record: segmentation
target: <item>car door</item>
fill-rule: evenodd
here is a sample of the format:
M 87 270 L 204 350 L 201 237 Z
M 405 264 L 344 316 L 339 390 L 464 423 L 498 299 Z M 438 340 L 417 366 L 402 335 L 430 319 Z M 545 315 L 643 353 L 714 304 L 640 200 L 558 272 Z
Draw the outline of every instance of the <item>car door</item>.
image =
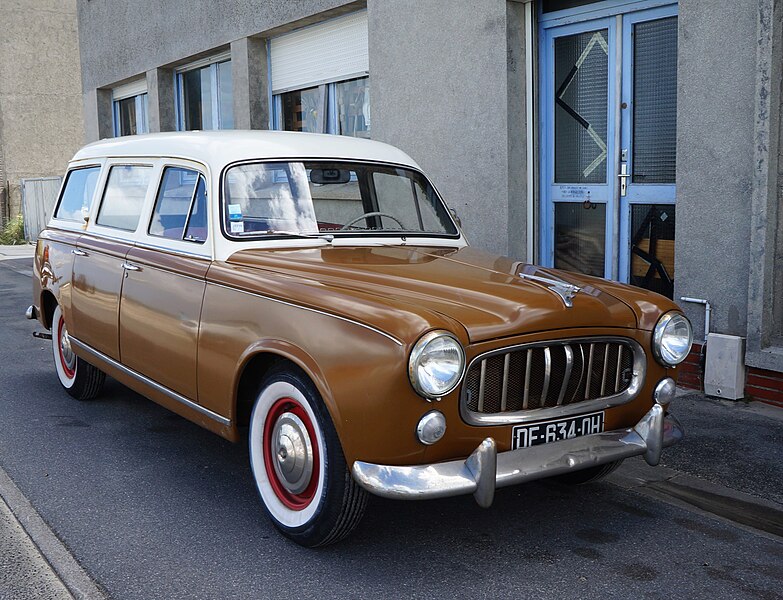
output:
M 126 255 L 119 316 L 120 329 L 119 333 L 120 353 L 124 365 L 191 400 L 197 400 L 196 367 L 200 315 L 205 286 L 205 276 L 211 262 L 211 253 L 207 217 L 207 179 L 204 167 L 185 161 L 167 161 L 156 174 L 157 185 L 154 199 L 135 246 Z
M 136 231 L 149 188 L 153 169 L 151 164 L 138 164 L 122 161 L 111 161 L 106 165 L 107 173 L 99 205 L 74 251 L 72 278 L 70 334 L 81 342 L 115 360 L 120 360 L 118 323 L 120 296 L 124 271 L 125 256 L 133 245 Z

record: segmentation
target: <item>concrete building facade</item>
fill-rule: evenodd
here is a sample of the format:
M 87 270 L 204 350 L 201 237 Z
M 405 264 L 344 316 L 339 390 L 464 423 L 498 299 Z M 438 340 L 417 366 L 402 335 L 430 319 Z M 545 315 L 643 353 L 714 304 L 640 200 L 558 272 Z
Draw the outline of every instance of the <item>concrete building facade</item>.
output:
M 783 405 L 783 179 L 781 111 L 783 1 L 641 0 L 451 0 L 286 1 L 282 0 L 168 1 L 78 0 L 84 114 L 87 141 L 122 134 L 195 128 L 280 128 L 364 135 L 399 146 L 419 162 L 460 217 L 471 243 L 491 251 L 545 265 L 574 269 L 647 287 L 677 299 L 693 323 L 697 342 L 706 339 L 706 304 L 679 300 L 684 297 L 710 303 L 710 332 L 740 338 L 748 394 Z M 702 385 L 705 347 L 699 343 L 682 377 L 685 384 Z
M 0 7 L 0 149 L 0 225 L 21 213 L 21 179 L 28 178 L 60 176 L 71 157 L 83 143 L 82 102 L 76 10 L 76 0 L 4 0 Z

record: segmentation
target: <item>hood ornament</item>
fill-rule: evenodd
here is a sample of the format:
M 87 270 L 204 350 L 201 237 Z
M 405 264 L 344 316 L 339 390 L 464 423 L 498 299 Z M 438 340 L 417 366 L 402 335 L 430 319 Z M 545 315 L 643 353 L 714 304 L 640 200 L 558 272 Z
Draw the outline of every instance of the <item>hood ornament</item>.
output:
M 581 289 L 577 286 L 558 279 L 529 274 L 521 272 L 517 274 L 522 278 L 546 285 L 547 289 L 559 296 L 567 308 L 571 308 L 573 304 L 572 300 Z

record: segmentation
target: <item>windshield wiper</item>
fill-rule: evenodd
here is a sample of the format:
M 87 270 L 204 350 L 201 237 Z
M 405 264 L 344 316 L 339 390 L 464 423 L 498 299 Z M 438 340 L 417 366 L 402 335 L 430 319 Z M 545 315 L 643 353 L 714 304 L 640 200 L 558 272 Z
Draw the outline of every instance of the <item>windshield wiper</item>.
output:
M 278 235 L 301 238 L 312 239 L 319 239 L 330 243 L 334 240 L 334 236 L 330 234 L 310 234 L 292 231 L 270 229 L 259 233 L 263 235 Z

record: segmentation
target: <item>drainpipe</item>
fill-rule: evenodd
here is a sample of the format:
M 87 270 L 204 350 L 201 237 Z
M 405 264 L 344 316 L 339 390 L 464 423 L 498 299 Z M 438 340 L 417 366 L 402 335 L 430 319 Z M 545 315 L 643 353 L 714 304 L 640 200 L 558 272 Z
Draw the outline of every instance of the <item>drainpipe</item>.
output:
M 526 192 L 527 199 L 526 210 L 526 262 L 534 264 L 534 238 L 535 234 L 534 223 L 535 216 L 534 207 L 534 179 L 535 175 L 534 142 L 535 123 L 534 118 L 534 102 L 533 98 L 534 90 L 533 61 L 533 3 L 529 2 L 525 4 L 525 39 L 526 79 L 525 83 L 526 121 L 526 155 L 527 169 Z
M 705 309 L 704 343 L 706 346 L 707 337 L 710 332 L 711 312 L 711 305 L 709 301 L 705 299 L 694 298 L 690 297 L 681 297 L 681 302 L 686 302 L 700 304 L 704 305 Z

